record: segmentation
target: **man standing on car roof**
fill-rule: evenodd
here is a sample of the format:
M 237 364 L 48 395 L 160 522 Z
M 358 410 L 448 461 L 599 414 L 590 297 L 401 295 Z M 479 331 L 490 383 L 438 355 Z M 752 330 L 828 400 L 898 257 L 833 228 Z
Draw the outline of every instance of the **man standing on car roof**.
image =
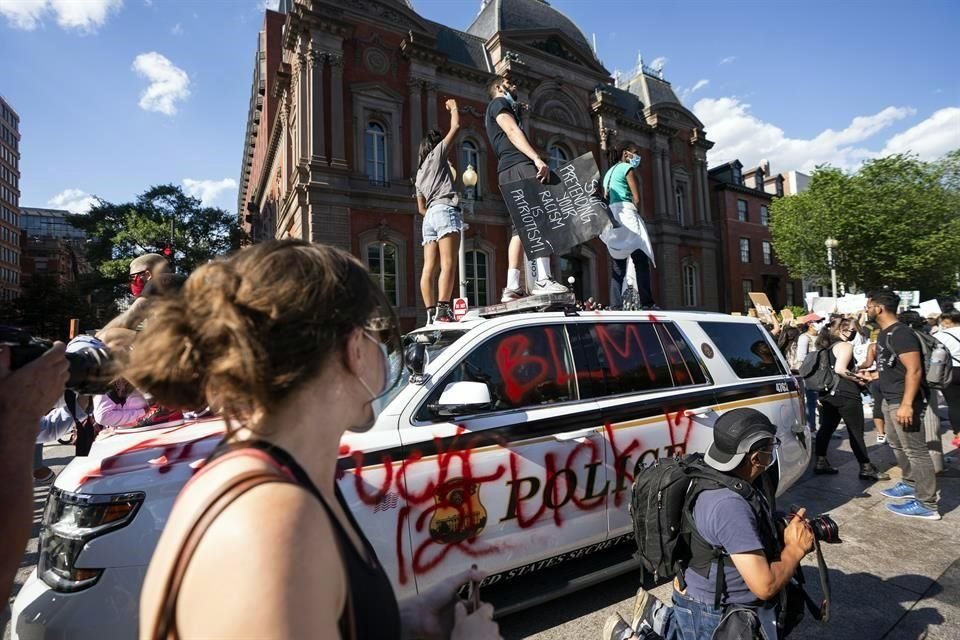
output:
M 490 83 L 488 88 L 491 100 L 486 111 L 485 124 L 488 138 L 497 158 L 498 166 L 498 184 L 503 184 L 536 177 L 541 182 L 547 182 L 551 170 L 533 148 L 525 134 L 518 114 L 520 106 L 517 100 L 517 86 L 505 76 L 496 76 Z M 501 302 L 509 302 L 525 295 L 520 285 L 520 272 L 523 261 L 523 248 L 515 225 L 511 218 L 512 235 L 509 244 L 507 282 L 502 294 Z M 530 287 L 530 295 L 540 295 L 565 293 L 569 290 L 552 278 L 549 256 L 535 258 L 537 279 Z

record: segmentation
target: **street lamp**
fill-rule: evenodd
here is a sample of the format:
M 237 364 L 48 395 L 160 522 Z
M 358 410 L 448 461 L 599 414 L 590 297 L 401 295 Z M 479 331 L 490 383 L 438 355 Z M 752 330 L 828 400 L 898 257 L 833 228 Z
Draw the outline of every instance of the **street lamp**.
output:
M 474 211 L 475 197 L 475 190 L 478 180 L 478 176 L 472 164 L 468 164 L 466 169 L 462 175 L 462 179 L 464 187 L 464 198 L 465 202 L 464 213 L 459 249 L 459 279 L 460 283 L 459 292 L 459 297 L 463 298 L 467 298 L 466 260 L 465 239 L 466 231 L 469 227 L 467 219 L 472 217 Z
M 831 284 L 832 296 L 835 300 L 837 296 L 837 285 L 835 263 L 833 251 L 838 247 L 839 241 L 832 237 L 828 237 L 825 241 L 824 244 L 827 250 L 827 258 L 831 273 Z

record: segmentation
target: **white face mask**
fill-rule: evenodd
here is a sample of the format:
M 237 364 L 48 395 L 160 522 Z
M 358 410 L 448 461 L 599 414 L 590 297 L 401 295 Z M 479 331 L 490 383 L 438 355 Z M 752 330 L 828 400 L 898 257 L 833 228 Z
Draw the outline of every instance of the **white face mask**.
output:
M 376 394 L 365 381 L 358 374 L 356 376 L 358 380 L 371 396 L 371 404 L 372 418 L 369 423 L 349 429 L 355 432 L 363 432 L 369 430 L 375 423 L 386 404 L 385 400 L 382 396 L 387 391 L 392 379 L 392 374 L 389 355 L 387 347 L 381 342 L 375 339 L 365 332 L 364 336 L 377 344 L 382 356 L 383 380 L 381 390 Z

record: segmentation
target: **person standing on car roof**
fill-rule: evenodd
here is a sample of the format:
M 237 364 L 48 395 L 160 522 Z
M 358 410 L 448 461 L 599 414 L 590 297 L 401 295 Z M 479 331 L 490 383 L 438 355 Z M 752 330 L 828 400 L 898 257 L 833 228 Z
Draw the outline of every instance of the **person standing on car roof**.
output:
M 488 89 L 491 100 L 485 113 L 485 126 L 488 138 L 497 158 L 498 184 L 503 184 L 536 177 L 541 182 L 547 182 L 551 170 L 533 148 L 523 130 L 519 115 L 520 105 L 517 101 L 517 85 L 505 76 L 496 76 L 489 84 Z M 508 302 L 525 296 L 520 284 L 520 274 L 523 262 L 523 247 L 515 225 L 511 220 L 512 233 L 508 250 L 508 269 L 506 286 L 503 291 L 501 301 Z M 553 279 L 549 257 L 539 257 L 535 259 L 537 279 L 530 288 L 530 293 L 535 295 L 567 293 L 568 289 Z
M 603 187 L 608 199 L 611 213 L 619 225 L 603 232 L 600 237 L 607 247 L 611 258 L 614 286 L 611 304 L 616 308 L 622 307 L 623 284 L 627 274 L 628 260 L 632 261 L 639 302 L 642 309 L 654 308 L 650 271 L 655 262 L 649 236 L 643 219 L 640 213 L 640 191 L 637 170 L 642 162 L 638 147 L 632 143 L 624 145 L 621 151 L 621 161 L 612 166 L 606 173 L 603 180 Z
M 430 130 L 420 143 L 419 152 L 419 166 L 416 176 L 416 195 L 418 210 L 423 219 L 422 228 L 424 259 L 420 282 L 421 292 L 427 311 L 427 325 L 433 321 L 450 322 L 455 320 L 451 307 L 451 303 L 457 269 L 457 260 L 463 225 L 458 195 L 454 190 L 448 157 L 448 150 L 459 129 L 459 114 L 456 100 L 448 99 L 445 105 L 450 114 L 450 127 L 445 137 L 437 130 Z
M 713 429 L 714 440 L 703 459 L 709 467 L 734 478 L 738 478 L 754 486 L 749 499 L 729 488 L 707 489 L 698 494 L 690 508 L 693 519 L 692 556 L 683 575 L 685 586 L 674 580 L 673 607 L 667 607 L 642 587 L 638 590 L 631 624 L 615 614 L 608 619 L 602 636 L 604 640 L 629 640 L 633 638 L 662 637 L 668 640 L 701 640 L 762 637 L 777 640 L 778 597 L 797 570 L 801 561 L 814 547 L 814 538 L 803 508 L 794 514 L 780 539 L 771 506 L 754 482 L 776 461 L 780 442 L 768 417 L 755 409 L 744 408 L 731 411 L 718 418 Z M 722 566 L 722 580 L 716 577 Z
M 345 431 L 364 432 L 374 425 L 383 395 L 397 383 L 403 365 L 395 311 L 358 259 L 336 248 L 299 240 L 275 240 L 252 246 L 196 269 L 179 295 L 160 298 L 123 374 L 133 385 L 170 406 L 191 408 L 207 404 L 227 420 L 228 432 L 219 448 L 181 491 L 151 561 L 141 593 L 140 638 L 149 639 L 176 637 L 383 638 L 417 637 L 479 640 L 500 637 L 490 604 L 468 614 L 456 594 L 460 585 L 484 576 L 473 568 L 439 583 L 399 609 L 387 575 L 339 491 L 336 480 L 340 438 Z

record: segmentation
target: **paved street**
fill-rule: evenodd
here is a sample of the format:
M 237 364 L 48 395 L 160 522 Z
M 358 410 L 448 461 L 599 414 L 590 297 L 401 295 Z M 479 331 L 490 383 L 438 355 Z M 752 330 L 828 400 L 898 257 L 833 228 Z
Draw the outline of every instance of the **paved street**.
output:
M 807 618 L 794 637 L 804 638 L 913 639 L 954 639 L 960 636 L 960 550 L 954 540 L 960 524 L 960 464 L 955 460 L 940 479 L 942 522 L 916 521 L 894 516 L 884 509 L 885 500 L 878 491 L 891 483 L 871 485 L 858 480 L 856 463 L 847 445 L 845 430 L 839 430 L 833 441 L 839 449 L 830 458 L 842 470 L 838 476 L 808 476 L 781 498 L 781 507 L 795 504 L 807 507 L 810 514 L 829 512 L 839 524 L 843 544 L 823 547 L 833 590 L 833 621 L 823 626 Z M 505 638 L 536 638 L 541 640 L 582 639 L 598 637 L 605 618 L 614 612 L 629 613 L 639 577 L 630 575 L 503 619 L 500 627 Z M 48 489 L 39 487 L 35 492 L 36 502 L 34 535 L 29 544 L 18 579 L 18 587 L 37 563 L 36 535 Z M 52 446 L 45 449 L 45 461 L 57 470 L 70 459 L 72 447 Z M 814 556 L 805 560 L 805 571 L 812 596 L 819 599 L 819 584 Z M 871 444 L 871 455 L 883 469 L 894 464 L 892 452 L 884 445 Z M 670 585 L 656 588 L 655 595 L 669 602 Z M 945 451 L 953 434 L 943 434 Z M 868 443 L 876 442 L 872 431 L 867 434 Z

